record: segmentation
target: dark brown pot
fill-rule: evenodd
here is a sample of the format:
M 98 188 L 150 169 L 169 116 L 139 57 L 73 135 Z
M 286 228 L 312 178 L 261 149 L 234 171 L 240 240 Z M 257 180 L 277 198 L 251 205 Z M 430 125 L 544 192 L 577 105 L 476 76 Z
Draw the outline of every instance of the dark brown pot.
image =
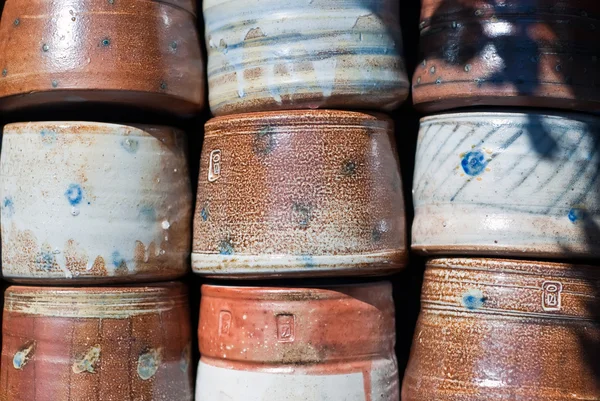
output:
M 132 400 L 192 400 L 192 386 L 191 335 L 187 291 L 179 282 L 140 287 L 55 288 L 49 287 L 10 287 L 6 290 L 3 323 L 3 344 L 0 377 L 0 399 L 4 401 L 19 400 L 35 401 Z
M 600 69 L 598 65 L 600 46 L 596 39 L 600 24 L 600 2 L 593 0 L 573 0 L 557 2 L 552 0 L 509 1 L 481 0 L 423 0 L 421 19 L 421 44 L 422 62 L 416 69 L 413 79 L 413 99 L 418 108 L 428 112 L 467 106 L 492 105 L 549 107 L 588 111 L 597 111 L 600 106 Z
M 235 401 L 279 401 L 284 400 L 321 401 L 325 400 L 338 401 L 399 401 L 399 389 L 396 358 L 394 353 L 395 333 L 394 310 L 391 284 L 383 283 L 324 287 L 247 287 L 203 286 L 198 335 L 202 356 L 199 367 L 196 394 L 196 401 L 230 400 Z
M 180 114 L 189 114 L 201 108 L 204 100 L 204 75 L 198 34 L 192 1 L 157 2 L 153 1 L 92 0 L 84 2 L 68 0 L 51 1 L 39 0 L 7 0 L 0 25 L 0 108 L 7 110 L 44 104 L 88 101 L 135 105 Z
M 423 287 L 421 312 L 415 333 L 410 360 L 404 379 L 402 394 L 402 401 L 452 401 L 533 400 L 556 401 L 579 400 L 600 400 L 600 328 L 598 324 L 600 304 L 599 273 L 596 267 L 540 262 L 491 259 L 457 259 L 434 259 L 428 263 Z
M 392 122 L 384 117 L 361 113 L 324 110 L 252 113 L 216 118 L 207 123 L 202 155 L 195 217 L 192 262 L 194 270 L 200 274 L 241 278 L 257 276 L 294 276 L 383 274 L 403 267 L 406 257 L 405 220 L 402 188 L 393 135 Z

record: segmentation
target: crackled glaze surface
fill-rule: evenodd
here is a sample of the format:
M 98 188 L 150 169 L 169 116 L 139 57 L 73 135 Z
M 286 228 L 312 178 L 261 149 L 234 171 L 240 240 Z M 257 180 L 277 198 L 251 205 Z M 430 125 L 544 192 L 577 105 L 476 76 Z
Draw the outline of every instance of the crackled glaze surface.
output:
M 593 0 L 525 0 L 426 0 L 422 2 L 420 43 L 422 59 L 413 76 L 413 102 L 423 111 L 445 110 L 458 107 L 481 105 L 528 106 L 560 108 L 574 110 L 597 111 L 600 104 L 600 70 L 598 66 L 600 47 L 596 38 L 600 29 L 600 2 Z
M 48 1 L 42 0 L 8 0 L 5 5 L 0 26 L 0 108 L 11 109 L 50 103 L 94 101 L 141 106 L 181 114 L 189 114 L 202 107 L 204 99 L 204 74 L 198 34 L 196 30 L 194 1 L 94 0 L 82 2 L 71 0 Z
M 600 119 L 575 115 L 500 112 L 496 113 L 472 112 L 440 115 L 422 119 L 417 148 L 413 190 L 415 218 L 412 230 L 412 248 L 422 253 L 557 257 L 600 257 Z
M 311 401 L 334 400 L 359 401 L 399 401 L 399 388 L 396 358 L 394 353 L 395 335 L 394 310 L 391 283 L 376 283 L 375 284 L 323 287 L 293 287 L 279 288 L 203 286 L 198 336 L 202 356 L 199 367 L 196 394 L 197 401 L 227 400 L 232 401 Z
M 600 328 L 596 322 L 600 305 L 599 274 L 596 267 L 512 260 L 455 258 L 431 260 L 428 264 L 423 287 L 420 316 L 416 328 L 410 360 L 403 382 L 402 399 L 406 401 L 478 401 L 501 400 L 544 400 L 551 401 L 600 400 L 600 358 Z
M 390 110 L 400 104 L 408 95 L 408 83 L 403 59 L 402 41 L 398 17 L 398 2 L 391 0 L 366 0 L 344 1 L 317 0 L 301 2 L 293 0 L 208 0 L 203 2 L 208 60 L 209 100 L 212 112 L 217 115 L 254 111 L 331 107 L 349 109 L 365 108 Z
M 185 274 L 190 250 L 192 199 L 186 160 L 184 133 L 167 127 L 133 126 L 84 122 L 37 122 L 5 125 L 0 163 L 0 182 L 2 250 L 2 269 L 4 278 L 15 281 L 121 282 L 133 280 L 152 281 L 177 277 Z
M 145 400 L 193 400 L 191 354 L 191 331 L 186 288 L 179 282 L 135 287 L 58 288 L 54 287 L 9 287 L 6 292 L 4 309 L 2 362 L 0 373 L 0 399 L 7 401 L 26 400 L 30 401 Z
M 207 123 L 202 155 L 194 227 L 192 267 L 198 273 L 216 276 L 241 277 L 267 275 L 309 276 L 323 274 L 382 274 L 402 267 L 406 259 L 404 202 L 391 121 L 385 118 L 362 113 L 319 110 L 254 113 L 216 118 Z

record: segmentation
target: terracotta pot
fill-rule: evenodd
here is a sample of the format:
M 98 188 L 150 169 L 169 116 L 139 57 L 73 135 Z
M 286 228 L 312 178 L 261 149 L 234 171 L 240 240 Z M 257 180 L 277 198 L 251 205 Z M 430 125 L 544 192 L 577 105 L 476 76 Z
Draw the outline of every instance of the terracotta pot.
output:
M 599 274 L 597 267 L 511 260 L 483 259 L 436 259 L 428 262 L 421 301 L 422 307 L 416 330 L 409 364 L 404 379 L 402 393 L 402 401 L 461 401 L 528 400 L 563 401 L 572 400 L 600 400 L 600 328 L 598 321 L 600 302 Z
M 394 351 L 395 336 L 394 309 L 391 284 L 387 283 L 312 288 L 278 288 L 203 286 L 198 335 L 201 355 L 196 390 L 196 401 L 271 401 L 295 399 L 309 401 L 334 400 L 357 401 L 399 401 L 399 388 L 397 366 Z
M 179 114 L 190 114 L 202 108 L 204 99 L 204 74 L 198 34 L 196 29 L 195 2 L 188 0 L 161 1 L 135 0 L 131 1 L 111 0 L 91 0 L 84 2 L 69 0 L 48 1 L 42 0 L 6 0 L 0 28 L 0 108 L 8 110 L 38 105 L 88 101 L 116 104 L 129 104 Z
M 473 112 L 439 115 L 422 119 L 417 148 L 413 190 L 415 209 L 412 242 L 413 249 L 426 254 L 467 254 L 551 257 L 600 257 L 599 229 L 600 221 L 600 153 L 600 119 L 585 116 L 532 113 L 486 112 Z
M 195 272 L 208 275 L 241 278 L 251 277 L 383 274 L 402 267 L 406 260 L 404 208 L 400 175 L 393 137 L 392 122 L 386 118 L 360 113 L 332 111 L 291 111 L 287 112 L 253 113 L 216 118 L 207 123 L 202 154 L 194 228 L 192 263 Z
M 185 275 L 190 251 L 192 197 L 186 159 L 185 133 L 167 127 L 133 126 L 85 122 L 38 122 L 5 125 L 0 166 L 0 193 L 2 216 L 2 269 L 5 278 L 12 281 L 46 283 L 68 282 L 87 283 L 164 280 Z
M 600 71 L 598 64 L 600 49 L 595 38 L 599 29 L 600 3 L 595 0 L 571 0 L 558 2 L 553 0 L 508 1 L 484 0 L 423 0 L 422 5 L 420 43 L 422 58 L 413 78 L 413 101 L 421 111 L 429 112 L 467 106 L 492 105 L 549 107 L 577 110 L 597 111 L 600 106 Z
M 61 400 L 193 400 L 191 353 L 191 335 L 187 291 L 179 282 L 158 285 L 139 287 L 54 288 L 50 287 L 11 287 L 7 290 L 4 314 L 0 396 L 2 400 L 54 401 Z
M 398 18 L 398 0 L 334 2 L 323 0 L 300 2 L 293 0 L 205 0 L 203 4 L 208 55 L 209 102 L 213 113 L 219 115 L 234 113 L 288 109 L 321 108 L 361 109 L 365 108 L 391 110 L 400 104 L 408 95 L 409 86 L 403 59 L 402 40 Z

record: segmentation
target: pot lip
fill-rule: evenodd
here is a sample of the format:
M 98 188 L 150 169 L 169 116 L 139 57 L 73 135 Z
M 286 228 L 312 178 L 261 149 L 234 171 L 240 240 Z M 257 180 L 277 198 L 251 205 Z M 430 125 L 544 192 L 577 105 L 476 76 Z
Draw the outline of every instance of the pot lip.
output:
M 52 294 L 66 296 L 83 294 L 90 295 L 115 295 L 119 294 L 124 295 L 143 295 L 154 296 L 176 291 L 183 294 L 187 293 L 187 286 L 178 281 L 172 281 L 168 282 L 152 283 L 106 285 L 100 286 L 45 286 L 23 285 L 11 285 L 5 290 L 6 298 L 14 296 L 18 297 L 35 294 Z
M 15 122 L 6 124 L 3 129 L 3 135 L 12 135 L 18 129 L 36 129 L 56 127 L 67 130 L 84 129 L 87 127 L 96 128 L 130 129 L 144 132 L 148 130 L 157 130 L 155 129 L 177 132 L 181 131 L 179 129 L 165 125 L 118 123 L 120 122 L 81 121 L 83 120 L 61 121 L 48 120 L 48 121 Z M 91 134 L 102 134 L 104 132 L 90 131 Z M 60 134 L 68 134 L 63 132 Z
M 529 272 L 533 274 L 546 270 L 552 270 L 566 273 L 571 272 L 576 275 L 578 270 L 584 270 L 587 272 L 591 272 L 600 279 L 600 269 L 591 265 L 554 261 L 544 261 L 524 259 L 516 259 L 489 257 L 465 257 L 457 256 L 455 257 L 433 257 L 427 261 L 426 266 L 434 268 L 467 269 L 482 271 L 490 271 L 522 273 Z
M 595 125 L 600 125 L 600 118 L 592 115 L 565 111 L 558 111 L 539 109 L 532 109 L 524 111 L 516 111 L 516 109 L 506 108 L 491 108 L 484 111 L 480 111 L 476 109 L 467 111 L 449 112 L 442 112 L 426 116 L 420 119 L 421 124 L 439 120 L 449 120 L 463 118 L 499 117 L 508 118 L 525 118 L 529 116 L 533 116 L 547 120 L 559 120 L 576 123 L 592 123 Z
M 227 125 L 234 123 L 237 125 L 288 125 L 303 124 L 333 126 L 347 126 L 360 124 L 366 126 L 377 126 L 386 127 L 391 130 L 393 122 L 388 116 L 383 113 L 368 111 L 349 111 L 333 109 L 303 109 L 297 110 L 265 111 L 233 114 L 214 117 L 205 124 L 206 131 L 215 130 Z
M 386 280 L 372 282 L 362 283 L 326 284 L 317 284 L 308 286 L 299 284 L 298 285 L 264 286 L 250 285 L 246 286 L 242 285 L 203 284 L 201 287 L 202 296 L 221 298 L 234 298 L 264 300 L 299 301 L 308 300 L 349 298 L 352 296 L 344 292 L 355 290 L 378 290 L 392 293 L 392 285 L 390 281 Z

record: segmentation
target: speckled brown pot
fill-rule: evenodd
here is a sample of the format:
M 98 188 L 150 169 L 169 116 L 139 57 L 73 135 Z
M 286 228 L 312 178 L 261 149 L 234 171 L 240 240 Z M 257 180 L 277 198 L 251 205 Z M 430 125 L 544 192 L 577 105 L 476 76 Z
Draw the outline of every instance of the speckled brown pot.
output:
M 85 288 L 9 287 L 6 292 L 3 323 L 3 344 L 0 377 L 0 399 L 4 401 L 19 400 L 35 401 L 140 400 L 150 401 L 192 400 L 191 333 L 187 291 L 179 282 L 141 287 Z
M 600 274 L 596 267 L 552 263 L 491 259 L 433 259 L 428 263 L 423 287 L 421 312 L 415 333 L 410 361 L 403 381 L 402 401 L 450 401 L 535 400 L 556 401 L 579 400 L 600 400 L 600 328 L 598 321 L 600 306 Z
M 500 1 L 490 0 L 423 0 L 421 17 L 421 46 L 422 61 L 415 71 L 413 79 L 413 100 L 420 110 L 429 112 L 466 106 L 489 105 L 551 107 L 574 110 L 597 111 L 600 106 L 600 69 L 598 65 L 600 50 L 596 37 L 600 26 L 600 2 L 593 0 L 573 0 L 557 2 L 553 0 L 534 0 L 525 2 L 517 0 Z
M 255 113 L 216 118 L 207 123 L 201 163 L 195 219 L 192 264 L 195 272 L 207 275 L 241 278 L 255 276 L 292 276 L 381 274 L 403 267 L 406 258 L 404 202 L 391 121 L 383 117 L 360 113 L 322 110 Z
M 201 355 L 196 392 L 196 401 L 262 401 L 295 400 L 399 401 L 399 389 L 396 359 L 394 351 L 395 335 L 394 308 L 391 283 L 370 284 L 326 287 L 243 287 L 203 286 L 198 335 Z
M 204 73 L 193 2 L 189 0 L 167 1 L 129 0 L 93 0 L 82 2 L 63 0 L 49 2 L 44 0 L 7 0 L 0 25 L 0 108 L 8 110 L 37 105 L 88 101 L 135 105 L 180 114 L 189 114 L 204 106 Z
M 0 159 L 0 199 L 2 242 L 2 269 L 4 277 L 13 281 L 56 284 L 60 283 L 142 282 L 167 280 L 180 277 L 188 272 L 191 236 L 192 196 L 186 156 L 185 133 L 169 127 L 142 125 L 138 126 L 71 121 L 67 122 L 38 122 L 8 124 L 4 129 L 2 153 Z

